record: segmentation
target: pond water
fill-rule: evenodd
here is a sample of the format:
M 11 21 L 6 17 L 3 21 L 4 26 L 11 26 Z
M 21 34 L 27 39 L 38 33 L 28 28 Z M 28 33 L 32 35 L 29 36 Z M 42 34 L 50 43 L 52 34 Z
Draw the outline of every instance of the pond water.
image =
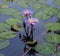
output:
M 14 37 L 16 38 L 9 39 L 10 41 L 10 45 L 7 47 L 0 50 L 0 53 L 4 54 L 6 56 L 22 56 L 24 52 L 24 49 L 25 43 L 20 40 L 18 36 Z M 35 29 L 36 29 L 34 33 L 34 40 L 37 40 L 39 44 L 40 43 L 44 43 L 46 41 L 42 39 L 46 37 L 43 37 L 47 34 L 42 35 L 44 34 L 41 34 L 47 30 L 44 28 L 44 25 L 50 22 L 54 22 L 58 21 L 58 17 L 55 15 L 51 17 L 50 19 L 46 20 L 40 19 L 39 23 L 36 25 L 35 24 Z M 9 8 L 13 8 L 18 10 L 21 11 L 25 10 L 26 8 L 21 7 L 15 2 L 11 3 L 8 4 Z M 53 2 L 55 0 L 48 0 L 45 2 L 40 2 L 43 3 L 55 8 L 60 9 L 60 6 L 56 6 Z M 0 14 L 0 22 L 4 22 L 7 18 L 11 18 L 13 17 L 8 15 L 2 14 Z M 32 7 L 31 6 L 28 8 L 34 12 L 37 11 L 35 9 L 31 9 Z M 41 54 L 40 54 L 36 54 L 36 56 L 46 56 Z M 4 2 L 0 1 L 0 4 L 4 4 Z M 33 55 L 25 55 L 28 56 L 35 56 Z M 54 54 L 53 56 L 55 56 Z

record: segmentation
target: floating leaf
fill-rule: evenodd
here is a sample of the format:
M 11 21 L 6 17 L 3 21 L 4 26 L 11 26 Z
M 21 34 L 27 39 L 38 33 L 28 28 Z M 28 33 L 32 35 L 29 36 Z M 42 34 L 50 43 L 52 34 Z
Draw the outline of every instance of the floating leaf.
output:
M 58 6 L 60 6 L 60 0 L 54 0 L 54 4 Z
M 21 26 L 16 24 L 17 25 L 13 25 L 12 28 L 14 28 L 16 30 L 20 31 L 22 27 Z
M 17 4 L 23 7 L 28 8 L 28 2 L 29 4 L 28 0 L 18 0 L 17 2 L 19 3 Z
M 57 15 L 57 16 L 60 20 L 60 11 Z
M 52 31 L 59 30 L 60 30 L 60 23 L 54 22 L 49 22 L 51 23 L 47 23 L 45 26 L 45 27 L 47 30 L 51 29 Z
M 17 12 L 17 10 L 12 8 L 4 8 L 6 9 L 0 8 L 0 11 L 2 14 L 11 15 Z
M 41 18 L 45 20 L 49 19 L 50 18 L 55 14 L 58 14 L 59 10 L 57 8 L 53 8 L 49 6 L 45 5 L 45 7 L 43 4 L 42 8 L 44 9 L 38 11 L 37 13 L 36 11 L 36 14 L 34 16 L 39 19 L 41 19 Z
M 16 33 L 11 31 L 7 31 L 0 33 L 0 38 L 6 38 L 4 39 L 13 38 L 16 36 Z
M 10 15 L 16 18 L 19 18 L 21 22 L 21 17 L 22 17 L 21 13 L 17 10 L 12 8 L 7 8 L 3 9 L 5 8 L 0 8 L 0 13 L 7 15 Z
M 14 2 L 14 0 L 6 0 L 6 2 Z
M 4 56 L 5 55 L 0 53 L 0 56 Z
M 9 44 L 9 40 L 5 40 L 7 41 L 0 42 L 0 49 L 2 49 L 8 46 Z
M 56 34 L 48 34 L 50 35 L 46 36 L 45 40 L 52 43 L 60 43 L 60 35 Z
M 57 56 L 60 56 L 60 52 L 57 52 Z
M 47 1 L 45 0 L 40 0 L 40 1 L 45 3 Z
M 32 7 L 37 10 L 42 8 L 43 6 L 43 4 L 39 3 L 31 3 Z
M 4 41 L 5 39 L 0 37 L 0 42 Z
M 9 27 L 10 29 L 10 26 L 4 23 L 0 23 L 0 31 L 4 31 L 8 29 Z
M 8 8 L 8 5 L 6 4 L 0 4 L 0 8 Z
M 14 25 L 18 23 L 19 23 L 23 22 L 19 20 L 21 19 L 10 18 L 8 19 L 6 19 L 5 22 L 10 25 Z
M 46 55 L 50 56 L 49 55 L 54 53 L 56 49 L 54 45 L 47 43 L 43 43 L 45 44 L 40 44 L 39 46 L 39 44 L 35 47 L 36 51 L 37 51 L 42 54 Z

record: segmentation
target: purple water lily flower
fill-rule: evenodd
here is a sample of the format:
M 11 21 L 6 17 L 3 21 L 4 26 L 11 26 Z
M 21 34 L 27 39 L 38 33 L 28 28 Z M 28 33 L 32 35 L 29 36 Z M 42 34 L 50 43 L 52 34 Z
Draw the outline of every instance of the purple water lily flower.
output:
M 33 11 L 26 9 L 28 10 L 23 11 L 23 16 L 27 17 L 27 18 L 31 16 L 32 12 Z
M 30 18 L 27 20 L 25 20 L 27 26 L 32 25 L 30 24 L 34 25 L 39 22 L 39 20 L 35 18 Z

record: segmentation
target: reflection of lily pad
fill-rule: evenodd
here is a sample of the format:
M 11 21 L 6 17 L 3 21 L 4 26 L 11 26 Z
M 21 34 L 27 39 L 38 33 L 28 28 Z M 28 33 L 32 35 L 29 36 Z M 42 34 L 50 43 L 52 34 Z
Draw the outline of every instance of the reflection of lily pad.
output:
M 22 22 L 18 19 L 12 18 L 8 18 L 10 19 L 6 19 L 5 22 L 10 25 L 14 25 L 18 23 L 20 23 Z
M 45 44 L 40 44 L 39 46 L 39 44 L 35 47 L 36 51 L 37 51 L 42 54 L 46 55 L 50 56 L 49 55 L 54 53 L 56 49 L 54 45 L 47 43 L 43 43 Z
M 3 31 L 9 28 L 10 26 L 4 23 L 0 23 L 0 31 Z
M 4 56 L 4 55 L 0 53 L 0 56 Z
M 0 37 L 3 38 L 7 39 L 10 38 L 14 38 L 16 35 L 16 33 L 11 31 L 7 31 L 0 33 Z
M 5 40 L 7 41 L 0 42 L 0 49 L 2 49 L 8 46 L 9 44 L 9 40 Z
M 60 35 L 56 34 L 48 34 L 50 35 L 46 36 L 45 40 L 52 43 L 60 43 Z
M 50 29 L 53 31 L 58 30 L 60 30 L 60 23 L 52 22 L 48 23 L 45 25 L 45 27 L 47 30 Z

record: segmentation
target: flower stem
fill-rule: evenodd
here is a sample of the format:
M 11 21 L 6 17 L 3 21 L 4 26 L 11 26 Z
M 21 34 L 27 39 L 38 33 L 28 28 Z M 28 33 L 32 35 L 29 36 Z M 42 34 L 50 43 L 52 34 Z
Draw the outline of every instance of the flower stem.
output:
M 26 31 L 26 26 L 25 22 L 23 22 L 23 26 L 26 34 L 26 36 L 28 36 L 27 29 Z
M 31 23 L 31 41 L 33 41 L 33 25 Z

